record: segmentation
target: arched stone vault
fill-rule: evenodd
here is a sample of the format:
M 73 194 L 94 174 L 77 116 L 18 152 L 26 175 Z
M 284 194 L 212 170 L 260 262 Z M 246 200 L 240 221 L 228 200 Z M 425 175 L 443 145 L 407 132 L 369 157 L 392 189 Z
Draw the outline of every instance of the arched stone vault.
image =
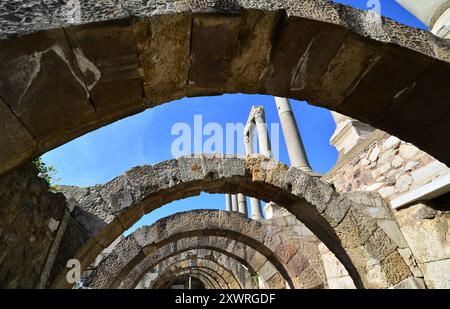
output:
M 227 283 L 227 285 L 233 288 L 253 288 L 257 287 L 255 282 L 252 279 L 248 270 L 244 268 L 242 264 L 226 255 L 206 249 L 198 249 L 180 253 L 162 261 L 150 270 L 151 273 L 157 273 L 157 277 L 153 279 L 154 283 L 159 277 L 164 276 L 165 271 L 173 267 L 185 269 L 193 268 L 202 266 L 206 266 L 215 271 L 225 279 Z
M 262 254 L 250 247 L 240 242 L 223 237 L 211 236 L 202 236 L 181 239 L 174 243 L 169 244 L 163 247 L 154 254 L 146 257 L 127 274 L 118 287 L 121 288 L 134 288 L 142 279 L 144 275 L 159 262 L 176 254 L 191 250 L 206 249 L 221 253 L 236 260 L 246 267 L 250 272 L 258 275 L 258 278 L 266 288 L 284 288 L 286 285 L 285 280 L 281 274 Z M 114 288 L 118 285 L 116 280 L 111 287 Z M 259 272 L 262 268 L 266 272 Z M 281 285 L 278 283 L 282 281 Z
M 234 288 L 241 289 L 242 287 L 241 283 L 238 280 L 233 272 L 224 265 L 216 261 L 200 258 L 197 261 L 191 260 L 188 258 L 181 258 L 173 257 L 168 260 L 164 261 L 161 266 L 162 273 L 158 275 L 157 280 L 162 276 L 166 279 L 174 273 L 179 271 L 200 268 L 210 269 L 210 274 L 213 278 L 218 279 L 215 281 L 221 282 L 221 286 L 228 288 Z M 156 282 L 149 288 L 154 288 Z M 165 272 L 167 269 L 169 273 Z
M 188 275 L 194 276 L 198 278 L 200 280 L 204 279 L 203 283 L 206 289 L 221 289 L 221 287 L 217 284 L 215 287 L 214 285 L 211 281 L 204 277 L 201 276 L 205 273 L 200 272 L 201 268 L 200 270 L 196 269 L 194 270 L 182 270 L 177 273 L 173 274 L 176 275 L 179 277 L 182 277 Z M 170 283 L 170 281 L 168 281 L 165 287 L 160 287 L 162 288 L 166 288 Z M 209 283 L 204 281 L 208 280 L 210 282 Z
M 203 274 L 194 270 L 188 273 L 186 272 L 188 271 L 180 272 L 177 275 L 179 276 L 176 278 L 182 278 L 186 276 L 188 274 L 194 278 L 200 280 L 205 288 L 206 289 L 220 289 L 220 287 L 216 287 L 206 278 L 201 275 Z M 167 284 L 166 287 L 162 287 L 165 288 L 168 286 L 168 285 L 173 283 L 173 281 Z
M 215 280 L 213 276 L 214 273 L 209 269 L 207 268 L 200 267 L 193 269 L 189 270 L 185 269 L 179 270 L 174 271 L 173 275 L 185 275 L 189 273 L 190 272 L 192 272 L 198 276 L 206 279 L 209 280 L 210 284 L 211 287 L 206 287 L 209 289 L 229 289 L 228 285 L 227 285 L 223 282 L 219 283 L 220 279 L 219 280 Z M 161 288 L 165 288 L 163 287 L 158 287 Z
M 169 269 L 165 274 L 164 279 L 170 282 L 170 278 L 167 277 L 182 277 L 186 275 L 190 275 L 197 278 L 201 280 L 207 289 L 230 289 L 227 283 L 216 273 L 212 270 L 208 268 L 204 267 L 193 267 L 191 268 L 181 268 Z M 146 285 L 154 283 L 154 278 L 149 278 L 149 282 L 147 284 L 138 286 L 137 289 L 147 289 L 152 287 Z M 164 286 L 160 288 L 165 288 Z
M 385 204 L 378 195 L 357 194 L 347 195 L 338 194 L 328 185 L 316 178 L 294 167 L 289 167 L 260 156 L 243 158 L 233 156 L 211 155 L 185 157 L 162 162 L 154 165 L 135 168 L 106 184 L 88 188 L 67 187 L 63 190 L 74 208 L 71 214 L 56 261 L 58 265 L 54 268 L 52 286 L 66 286 L 64 267 L 68 259 L 75 258 L 79 259 L 83 268 L 92 263 L 93 259 L 107 246 L 146 213 L 174 200 L 196 195 L 203 191 L 211 193 L 241 193 L 266 201 L 272 201 L 285 207 L 310 229 L 338 258 L 352 277 L 357 287 L 385 287 L 393 285 L 410 276 L 411 272 L 398 251 L 400 244 L 390 238 L 369 213 L 373 204 Z M 175 234 L 177 230 L 162 225 L 155 227 L 155 240 Z M 231 217 L 226 220 L 217 220 L 217 225 L 226 230 L 232 230 L 233 218 L 242 218 L 227 214 L 223 215 Z M 248 230 L 241 230 L 242 234 L 252 235 L 252 230 L 258 227 L 258 223 L 251 221 Z M 198 224 L 192 228 L 198 230 L 202 228 L 202 220 L 193 216 L 189 223 Z M 290 250 L 272 250 L 284 255 Z M 256 235 L 260 242 L 264 243 L 263 235 Z M 289 254 L 280 258 L 286 262 L 290 258 Z
M 212 280 L 212 278 L 208 276 L 207 272 L 201 271 L 205 269 L 197 269 L 195 270 L 191 270 L 189 273 L 190 274 L 194 276 L 198 279 L 202 281 L 206 289 L 221 289 L 220 285 L 216 282 Z M 187 275 L 189 271 L 183 270 L 185 271 L 181 271 L 177 274 L 181 277 Z
M 299 242 L 290 240 L 289 234 L 277 226 L 254 225 L 251 221 L 238 214 L 233 214 L 233 221 L 228 229 L 224 226 L 220 226 L 215 222 L 230 219 L 223 212 L 211 211 L 196 211 L 180 214 L 159 220 L 153 226 L 140 228 L 118 244 L 114 251 L 101 262 L 86 281 L 87 285 L 97 288 L 116 288 L 134 271 L 127 283 L 123 287 L 129 288 L 134 286 L 142 275 L 160 259 L 187 250 L 209 246 L 231 257 L 240 261 L 258 274 L 266 286 L 280 288 L 280 284 L 284 288 L 287 282 L 293 287 L 293 279 L 298 276 L 304 281 L 309 280 L 305 287 L 323 287 L 325 279 L 317 262 L 310 264 L 311 259 L 317 259 L 317 256 L 309 256 L 307 245 Z M 154 239 L 156 229 L 162 226 L 175 230 L 159 239 Z M 202 227 L 197 228 L 185 223 L 197 216 L 203 217 Z M 286 264 L 273 249 L 288 250 L 285 254 L 292 260 Z M 252 237 L 256 234 L 262 235 L 263 242 Z M 136 249 L 134 239 L 138 239 L 140 248 Z M 183 235 L 193 235 L 194 233 L 201 236 L 187 238 Z M 223 235 L 223 237 L 218 237 L 214 235 Z M 168 243 L 160 248 L 161 244 Z M 249 232 L 250 228 L 255 230 Z M 300 276 L 304 270 L 305 274 Z
M 114 283 L 119 284 L 131 270 L 147 256 L 151 255 L 164 246 L 178 240 L 194 236 L 220 236 L 239 241 L 259 252 L 280 272 L 291 287 L 303 287 L 308 288 L 323 286 L 323 280 L 304 254 L 301 245 L 296 241 L 290 239 L 289 235 L 281 228 L 274 225 L 269 227 L 247 218 L 240 214 L 213 210 L 207 211 L 193 211 L 176 214 L 162 219 L 156 222 L 151 226 L 145 226 L 140 228 L 119 243 L 110 255 L 100 263 L 86 282 L 89 286 L 97 288 L 108 288 L 113 287 Z
M 190 270 L 200 269 L 202 268 L 210 270 L 209 274 L 214 278 L 216 278 L 224 283 L 225 288 L 237 289 L 241 289 L 243 288 L 232 272 L 210 260 L 204 260 L 200 259 L 198 262 L 198 265 L 186 265 L 185 261 L 177 261 L 170 264 L 166 265 L 166 270 L 161 273 L 151 285 L 150 288 L 153 289 L 161 288 L 168 279 L 181 272 L 187 272 Z
M 427 32 L 405 26 L 386 18 L 323 0 L 254 1 L 248 0 L 179 0 L 165 1 L 163 7 L 159 1 L 120 1 L 120 6 L 104 0 L 83 0 L 78 8 L 68 7 L 55 0 L 45 1 L 31 0 L 33 9 L 29 10 L 30 2 L 0 2 L 0 23 L 4 40 L 0 40 L 0 117 L 5 134 L 0 135 L 0 173 L 4 173 L 31 159 L 76 137 L 116 120 L 162 103 L 185 97 L 239 92 L 268 94 L 308 101 L 363 121 L 414 144 L 446 164 L 450 164 L 450 105 L 446 104 L 450 79 L 450 43 Z
M 198 275 L 202 275 L 209 280 L 214 289 L 230 289 L 230 284 L 228 284 L 226 280 L 215 271 L 208 267 L 202 266 L 192 267 L 177 268 L 177 267 L 169 269 L 165 272 L 164 277 L 162 277 L 160 282 L 155 282 L 155 284 L 149 288 L 154 289 L 164 288 L 161 286 L 155 286 L 164 284 L 164 280 L 167 280 L 169 276 L 185 275 L 191 272 L 197 273 Z M 240 288 L 235 286 L 234 288 Z

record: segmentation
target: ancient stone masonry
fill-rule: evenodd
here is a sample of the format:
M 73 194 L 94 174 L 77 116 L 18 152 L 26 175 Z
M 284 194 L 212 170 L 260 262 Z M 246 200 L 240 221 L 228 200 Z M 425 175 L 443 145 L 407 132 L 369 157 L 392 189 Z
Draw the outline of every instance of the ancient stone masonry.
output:
M 88 286 L 98 288 L 107 288 L 113 285 L 118 286 L 127 272 L 149 256 L 154 254 L 162 245 L 182 240 L 187 236 L 202 235 L 201 241 L 206 247 L 210 237 L 221 236 L 235 241 L 229 243 L 228 252 L 236 252 L 232 248 L 238 245 L 237 241 L 241 242 L 246 245 L 246 249 L 251 248 L 259 253 L 258 256 L 264 257 L 257 265 L 254 270 L 263 281 L 270 286 L 275 282 L 280 282 L 283 288 L 287 286 L 302 288 L 322 287 L 325 285 L 320 256 L 310 256 L 307 244 L 296 241 L 289 241 L 290 237 L 287 231 L 275 225 L 264 225 L 245 218 L 241 214 L 212 211 L 193 211 L 174 215 L 160 220 L 150 227 L 141 228 L 118 244 L 113 253 L 104 259 L 84 283 Z M 161 226 L 167 227 L 165 232 L 159 230 Z M 244 256 L 249 256 L 251 252 L 246 252 Z
M 174 0 L 166 1 L 144 0 L 9 0 L 0 2 L 0 288 L 74 288 L 67 278 L 69 260 L 80 261 L 83 288 L 168 288 L 188 278 L 208 288 L 450 288 L 450 195 L 450 107 L 447 103 L 450 80 L 450 41 L 379 16 L 325 0 Z M 106 183 L 88 187 L 62 186 L 54 194 L 29 161 L 37 156 L 86 133 L 117 120 L 178 98 L 238 92 L 274 95 L 289 147 L 290 167 L 273 160 L 268 139 L 264 140 L 263 155 L 256 155 L 247 142 L 247 156 L 197 154 L 134 168 Z M 346 117 L 332 141 L 340 150 L 339 162 L 323 177 L 311 172 L 287 97 L 305 101 L 357 119 L 362 132 L 345 138 L 345 123 L 356 123 Z M 125 232 L 144 215 L 172 201 L 195 196 L 203 192 L 227 194 L 227 211 L 206 210 L 177 213 L 123 236 Z M 254 205 L 255 220 L 247 218 L 245 196 L 268 203 L 271 215 L 263 219 L 259 203 Z M 428 19 L 442 36 L 448 34 L 445 9 L 439 17 Z M 261 109 L 256 108 L 254 122 L 263 137 L 267 134 Z
M 328 173 L 324 176 L 324 180 L 332 182 L 339 192 L 345 192 L 364 191 L 377 192 L 388 201 L 395 202 L 396 198 L 409 191 L 411 191 L 429 183 L 445 175 L 450 171 L 447 167 L 413 145 L 402 141 L 395 137 L 379 131 L 373 134 L 370 139 L 361 144 L 361 146 L 354 150 Z M 395 208 L 402 205 L 394 204 Z
M 352 279 L 345 268 L 331 251 L 302 223 L 293 215 L 283 208 L 278 205 L 271 205 L 270 219 L 266 219 L 261 223 L 268 226 L 273 225 L 273 224 L 282 228 L 287 233 L 290 235 L 291 239 L 296 239 L 303 247 L 303 251 L 308 253 L 310 263 L 316 270 L 320 269 L 322 278 L 325 278 L 327 288 L 354 289 L 355 287 Z M 266 216 L 268 215 L 267 210 L 268 208 L 266 203 Z
M 412 270 L 419 276 L 423 276 L 428 287 L 448 288 L 450 280 L 449 272 L 441 269 L 450 269 L 450 244 L 448 236 L 448 230 L 450 226 L 449 201 L 448 194 L 438 197 L 449 190 L 449 168 L 416 147 L 384 132 L 376 131 L 366 140 L 343 157 L 333 169 L 322 178 L 326 181 L 333 183 L 338 192 L 351 192 L 360 191 L 377 192 L 394 208 L 388 220 L 384 219 L 382 224 L 387 232 L 392 230 L 391 226 L 398 226 L 410 249 L 401 252 L 406 259 L 414 254 L 417 263 Z
M 183 238 L 162 247 L 155 253 L 146 257 L 128 273 L 118 287 L 121 288 L 133 288 L 149 281 L 147 279 L 155 274 L 150 271 L 163 261 L 175 255 L 185 252 L 191 252 L 201 250 L 208 250 L 216 254 L 221 254 L 240 263 L 247 269 L 247 273 L 251 274 L 252 280 L 259 284 L 260 287 L 271 288 L 285 288 L 286 284 L 285 277 L 279 272 L 286 273 L 281 269 L 277 269 L 262 253 L 243 243 L 229 238 L 218 236 L 198 236 Z
M 151 288 L 156 288 L 159 286 L 164 285 L 164 281 L 173 278 L 174 269 L 177 271 L 188 270 L 192 268 L 202 267 L 202 266 L 214 269 L 217 273 L 219 275 L 226 280 L 226 288 L 257 288 L 256 281 L 252 280 L 250 272 L 244 268 L 242 264 L 224 254 L 205 249 L 201 249 L 189 252 L 185 252 L 170 258 L 160 263 L 148 273 L 144 276 L 143 281 Z M 141 281 L 137 287 L 142 287 Z
M 35 288 L 44 287 L 56 254 L 61 234 L 64 230 L 64 223 L 67 219 L 68 213 L 65 197 L 60 193 L 49 192 L 49 187 L 45 181 L 37 176 L 38 172 L 34 165 L 30 164 L 0 179 L 0 288 Z
M 51 286 L 66 287 L 64 265 L 69 258 L 78 258 L 84 269 L 91 264 L 96 256 L 143 215 L 173 200 L 198 195 L 201 191 L 215 193 L 238 192 L 267 201 L 271 200 L 284 207 L 292 213 L 330 249 L 345 267 L 357 287 L 387 287 L 392 286 L 412 276 L 412 272 L 398 250 L 406 247 L 398 239 L 386 233 L 377 220 L 369 214 L 379 208 L 384 209 L 385 205 L 384 201 L 375 195 L 366 194 L 340 195 L 323 182 L 294 167 L 290 168 L 261 156 L 242 158 L 233 156 L 211 155 L 183 157 L 149 166 L 138 167 L 104 185 L 87 188 L 63 187 L 66 195 L 77 202 L 68 227 L 71 237 L 63 240 L 62 246 L 66 249 L 59 252 L 53 273 Z M 156 233 L 175 233 L 164 226 Z M 189 222 L 195 223 L 198 219 L 192 218 Z M 256 227 L 253 222 L 250 226 Z M 371 273 L 367 274 L 369 268 Z
M 292 216 L 275 217 L 262 223 L 248 219 L 236 212 L 205 211 L 199 216 L 195 212 L 176 215 L 165 219 L 148 228 L 142 228 L 133 235 L 118 242 L 112 253 L 103 258 L 88 280 L 104 287 L 112 284 L 117 288 L 135 267 L 142 269 L 140 264 L 158 248 L 162 248 L 171 242 L 184 238 L 205 235 L 212 237 L 227 236 L 255 250 L 271 262 L 254 267 L 266 286 L 278 286 L 284 282 L 296 287 L 326 286 L 332 277 L 326 269 L 317 273 L 319 265 L 327 265 L 317 252 L 317 240 L 307 241 L 310 235 L 298 223 L 297 219 L 301 220 L 331 251 L 345 268 L 342 279 L 348 273 L 357 287 L 388 287 L 420 279 L 421 274 L 414 268 L 416 263 L 412 254 L 404 258 L 402 254 L 409 250 L 393 220 L 388 230 L 382 223 L 385 218 L 389 218 L 384 201 L 379 196 L 365 193 L 339 194 L 318 179 L 294 167 L 290 168 L 261 156 L 243 158 L 218 155 L 187 156 L 150 166 L 138 167 L 104 185 L 87 188 L 61 187 L 71 206 L 72 212 L 63 220 L 64 228 L 52 246 L 52 259 L 47 262 L 45 280 L 39 279 L 39 284 L 48 282 L 50 287 L 69 287 L 65 277 L 67 260 L 75 258 L 79 260 L 83 269 L 94 262 L 97 256 L 128 228 L 144 214 L 173 200 L 205 192 L 240 192 L 266 201 L 272 200 L 292 212 Z M 301 229 L 293 234 L 292 244 L 285 242 L 291 237 L 276 233 L 288 233 L 295 226 Z M 27 277 L 27 281 L 16 286 L 38 286 L 36 282 Z M 119 248 L 126 248 L 124 257 L 117 255 Z M 14 286 L 9 278 L 5 278 L 5 286 Z M 13 272 L 18 269 L 10 266 L 7 271 Z M 265 227 L 269 225 L 272 232 L 268 234 Z M 302 254 L 313 254 L 308 258 L 303 258 Z M 205 243 L 205 239 L 198 238 L 198 243 Z M 24 279 L 23 274 L 13 274 Z M 65 201 L 60 194 L 64 206 Z M 48 226 L 54 228 L 55 223 Z
M 444 163 L 450 164 L 448 135 L 450 131 L 450 107 L 446 103 L 450 72 L 450 43 L 428 32 L 411 28 L 373 14 L 323 0 L 255 1 L 245 0 L 113 1 L 96 0 L 76 1 L 30 1 L 1 1 L 0 6 L 0 62 L 0 122 L 7 133 L 0 135 L 0 173 L 4 173 L 31 159 L 72 139 L 116 120 L 162 103 L 189 96 L 242 92 L 269 94 L 303 100 L 356 118 L 412 143 Z

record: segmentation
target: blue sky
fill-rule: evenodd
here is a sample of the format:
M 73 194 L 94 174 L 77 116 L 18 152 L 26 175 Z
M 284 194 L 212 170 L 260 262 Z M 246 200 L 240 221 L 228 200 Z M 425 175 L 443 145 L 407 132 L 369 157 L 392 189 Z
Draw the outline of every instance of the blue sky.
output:
M 187 98 L 168 103 L 121 120 L 80 137 L 43 155 L 43 161 L 56 167 L 59 184 L 85 186 L 106 182 L 135 166 L 154 163 L 171 158 L 171 145 L 177 137 L 171 134 L 172 125 L 183 121 L 193 127 L 194 115 L 202 115 L 203 126 L 211 122 L 219 123 L 224 129 L 226 123 L 246 122 L 252 105 L 263 105 L 266 112 L 266 119 L 269 124 L 279 122 L 274 100 L 272 96 L 235 94 L 209 97 Z M 300 102 L 291 99 L 292 105 L 311 165 L 316 172 L 325 173 L 335 164 L 337 157 L 336 149 L 329 145 L 329 140 L 335 129 L 335 124 L 329 111 Z M 171 203 L 145 216 L 128 231 L 144 224 L 151 224 L 156 220 L 176 212 L 194 209 L 224 209 L 224 195 L 201 194 L 202 195 Z M 393 0 L 381 0 L 381 14 L 408 25 L 425 29 L 426 27 Z M 335 2 L 347 4 L 362 9 L 366 9 L 367 0 L 340 0 Z M 284 140 L 280 134 L 280 161 L 289 163 Z M 204 142 L 209 136 L 203 136 Z

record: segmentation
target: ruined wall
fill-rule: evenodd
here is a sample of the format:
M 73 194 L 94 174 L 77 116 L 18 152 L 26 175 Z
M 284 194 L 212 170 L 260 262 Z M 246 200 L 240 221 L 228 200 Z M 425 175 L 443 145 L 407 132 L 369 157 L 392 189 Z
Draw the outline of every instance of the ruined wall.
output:
M 44 286 L 53 261 L 55 246 L 58 242 L 58 237 L 61 226 L 61 222 L 65 214 L 66 200 L 62 194 L 49 192 L 49 187 L 45 181 L 37 176 L 38 172 L 34 165 L 30 164 L 0 178 L 0 288 L 36 288 Z
M 369 138 L 346 154 L 328 174 L 322 179 L 333 184 L 338 192 L 353 192 L 357 191 L 378 192 L 390 204 L 393 214 L 425 280 L 427 288 L 450 288 L 450 199 L 448 193 L 440 198 L 426 197 L 427 201 L 418 200 L 405 203 L 412 192 L 419 192 L 433 183 L 448 177 L 450 169 L 446 166 L 429 155 L 412 145 L 380 131 L 375 131 Z
M 380 131 L 376 131 L 369 139 L 343 157 L 341 161 L 328 174 L 324 176 L 324 180 L 333 183 L 338 192 L 347 192 L 362 191 L 377 192 L 384 198 L 390 201 L 400 196 L 432 181 L 446 174 L 450 171 L 445 165 L 411 144 L 402 141 L 395 137 Z
M 319 272 L 323 281 L 328 284 L 324 288 L 337 289 L 356 289 L 352 279 L 343 265 L 329 249 L 302 223 L 293 215 L 283 208 L 273 203 L 270 211 L 272 218 L 261 221 L 267 225 L 273 224 L 284 228 L 292 239 L 296 239 L 302 244 L 303 250 L 307 250 L 308 256 L 315 257 L 309 261 Z
M 390 209 L 388 204 L 380 196 L 362 192 L 350 192 L 344 194 L 348 199 L 363 206 L 365 210 L 375 221 L 380 230 L 384 231 L 388 237 L 381 237 L 379 232 L 374 234 L 376 241 L 371 245 L 369 245 L 369 251 L 373 250 L 372 246 L 390 248 L 394 243 L 398 248 L 399 254 L 404 258 L 409 269 L 413 275 L 391 287 L 396 289 L 409 288 L 425 288 L 423 275 L 403 234 L 392 211 Z M 265 224 L 274 224 L 285 227 L 293 239 L 298 239 L 302 244 L 304 250 L 307 250 L 309 256 L 317 256 L 309 263 L 316 263 L 316 267 L 321 270 L 322 277 L 328 288 L 333 289 L 352 289 L 356 288 L 352 279 L 343 265 L 331 251 L 310 231 L 294 216 L 285 209 L 277 206 L 276 211 L 272 210 L 274 219 L 264 220 Z M 386 279 L 380 274 L 379 269 L 383 267 L 380 256 L 374 255 L 365 266 L 365 270 L 370 278 L 376 282 L 382 282 Z

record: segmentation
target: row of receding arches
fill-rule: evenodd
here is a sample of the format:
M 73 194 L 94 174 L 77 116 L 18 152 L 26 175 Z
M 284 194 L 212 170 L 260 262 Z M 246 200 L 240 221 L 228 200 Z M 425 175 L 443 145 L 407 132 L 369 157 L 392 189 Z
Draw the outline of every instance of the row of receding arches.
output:
M 351 277 L 356 287 L 383 288 L 393 286 L 413 276 L 407 262 L 401 255 L 402 244 L 379 224 L 371 213 L 389 212 L 384 202 L 378 195 L 366 194 L 340 194 L 316 177 L 293 167 L 289 167 L 261 156 L 243 157 L 216 155 L 199 155 L 166 161 L 150 166 L 137 167 L 106 184 L 87 188 L 67 187 L 62 189 L 73 207 L 49 283 L 50 287 L 69 287 L 66 280 L 66 261 L 74 258 L 80 261 L 84 271 L 102 251 L 145 214 L 171 201 L 197 195 L 202 192 L 217 193 L 241 193 L 266 201 L 273 201 L 284 207 L 308 228 L 332 251 Z M 151 225 L 142 227 L 118 243 L 112 253 L 105 257 L 85 279 L 84 286 L 94 288 L 134 288 L 162 257 L 172 257 L 182 251 L 206 249 L 224 243 L 221 247 L 214 250 L 237 255 L 232 257 L 259 277 L 258 286 L 273 287 L 306 288 L 327 287 L 326 281 L 315 255 L 310 255 L 305 244 L 294 238 L 288 229 L 276 225 L 248 219 L 238 213 L 221 211 L 195 211 L 177 214 L 160 220 Z
M 112 253 L 104 259 L 84 281 L 85 286 L 93 288 L 134 288 L 144 279 L 146 274 L 162 262 L 177 257 L 184 257 L 193 251 L 201 251 L 215 252 L 208 257 L 221 262 L 227 268 L 232 268 L 239 264 L 247 271 L 234 272 L 246 277 L 238 279 L 239 287 L 255 287 L 276 288 L 317 288 L 326 286 L 323 269 L 316 268 L 318 256 L 305 251 L 302 243 L 290 235 L 288 231 L 275 224 L 266 225 L 249 219 L 240 214 L 213 210 L 203 210 L 176 214 L 160 220 L 152 226 L 145 226 L 139 229 L 120 242 Z M 167 238 L 163 237 L 156 239 L 153 233 L 163 225 L 175 230 Z M 187 223 L 192 221 L 197 222 L 201 221 L 204 226 L 198 227 Z M 228 225 L 220 221 L 230 221 Z

